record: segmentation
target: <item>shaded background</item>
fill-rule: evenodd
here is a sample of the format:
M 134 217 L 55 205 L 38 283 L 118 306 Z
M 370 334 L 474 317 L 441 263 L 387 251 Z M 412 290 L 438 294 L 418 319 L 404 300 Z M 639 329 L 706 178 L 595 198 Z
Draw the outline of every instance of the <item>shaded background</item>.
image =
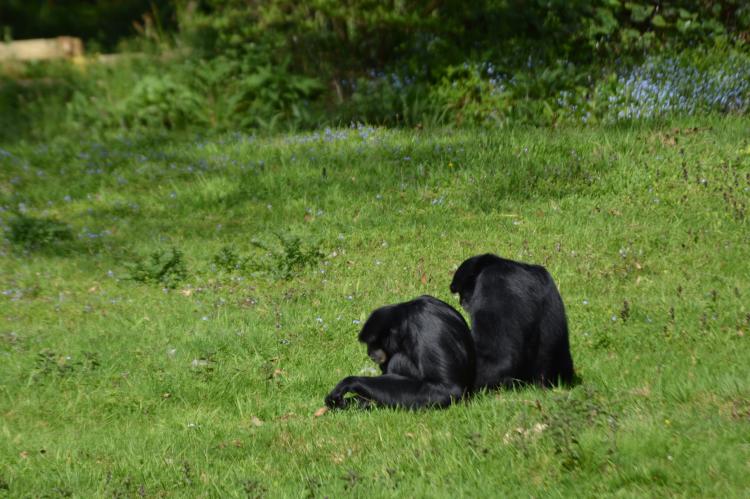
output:
M 92 0 L 88 1 L 62 0 L 0 0 L 0 24 L 4 38 L 22 39 L 61 36 L 76 36 L 83 39 L 88 49 L 114 50 L 119 40 L 138 34 L 136 26 L 144 23 L 145 17 L 156 21 L 163 29 L 172 30 L 176 28 L 174 2 L 167 0 Z
M 472 2 L 449 0 L 373 2 L 369 0 L 299 2 L 290 0 L 94 1 L 38 1 L 4 0 L 0 5 L 0 23 L 6 40 L 71 34 L 84 39 L 87 55 L 117 52 L 105 62 L 92 56 L 77 65 L 53 63 L 0 64 L 0 141 L 27 137 L 42 139 L 61 130 L 100 134 L 150 130 L 221 132 L 236 130 L 294 130 L 365 123 L 393 126 L 504 126 L 512 122 L 551 126 L 566 122 L 593 123 L 662 118 L 695 113 L 746 113 L 750 99 L 750 3 L 738 0 L 667 0 L 658 2 L 607 0 L 483 0 Z

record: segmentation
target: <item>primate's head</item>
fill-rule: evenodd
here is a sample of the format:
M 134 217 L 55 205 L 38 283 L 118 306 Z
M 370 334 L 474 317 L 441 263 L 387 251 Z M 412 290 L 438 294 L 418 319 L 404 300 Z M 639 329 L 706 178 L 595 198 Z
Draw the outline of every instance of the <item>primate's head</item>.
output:
M 372 361 L 379 365 L 383 365 L 387 363 L 388 357 L 387 353 L 381 348 L 379 348 L 374 345 L 368 345 L 368 355 Z
M 473 296 L 477 278 L 483 269 L 499 260 L 498 256 L 491 254 L 485 254 L 472 257 L 465 260 L 458 268 L 454 274 L 450 287 L 451 293 L 458 293 L 461 305 L 468 313 L 470 303 Z
M 397 315 L 394 304 L 376 309 L 370 316 L 365 323 L 359 335 L 359 341 L 367 345 L 368 355 L 373 361 L 381 366 L 385 365 L 398 348 L 396 337 L 397 329 L 399 325 L 396 320 Z

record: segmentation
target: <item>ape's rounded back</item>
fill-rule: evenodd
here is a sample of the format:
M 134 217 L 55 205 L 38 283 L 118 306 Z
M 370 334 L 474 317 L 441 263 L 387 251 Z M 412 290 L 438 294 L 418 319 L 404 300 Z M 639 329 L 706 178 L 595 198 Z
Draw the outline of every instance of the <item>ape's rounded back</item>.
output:
M 505 259 L 491 253 L 472 257 L 463 262 L 455 273 L 450 287 L 451 291 L 460 295 L 461 303 L 471 316 L 473 337 L 477 355 L 476 388 L 506 386 L 521 382 L 529 382 L 547 386 L 560 382 L 571 383 L 574 374 L 569 345 L 567 321 L 561 296 L 551 276 L 544 267 Z

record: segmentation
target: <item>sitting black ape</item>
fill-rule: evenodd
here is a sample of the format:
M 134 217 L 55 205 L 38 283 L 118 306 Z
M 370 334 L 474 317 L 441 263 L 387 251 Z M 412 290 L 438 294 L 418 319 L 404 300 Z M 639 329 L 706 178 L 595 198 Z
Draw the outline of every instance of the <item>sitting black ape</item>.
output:
M 392 407 L 417 408 L 431 406 L 446 407 L 472 389 L 475 370 L 474 349 L 469 328 L 462 316 L 451 306 L 431 296 L 422 296 L 411 301 L 382 307 L 375 310 L 365 323 L 359 335 L 359 341 L 366 343 L 370 358 L 381 366 L 382 375 L 373 377 L 350 376 L 343 379 L 325 398 L 326 405 L 332 408 L 344 408 L 353 400 L 361 407 L 376 405 Z M 346 393 L 352 393 L 355 397 L 345 398 Z
M 521 382 L 550 386 L 559 382 L 570 383 L 574 376 L 573 361 L 570 353 L 567 323 L 562 299 L 551 276 L 544 267 L 507 260 L 492 254 L 486 254 L 467 259 L 458 268 L 450 286 L 451 293 L 459 293 L 461 305 L 471 316 L 473 338 L 476 350 L 476 371 L 475 388 L 507 387 Z

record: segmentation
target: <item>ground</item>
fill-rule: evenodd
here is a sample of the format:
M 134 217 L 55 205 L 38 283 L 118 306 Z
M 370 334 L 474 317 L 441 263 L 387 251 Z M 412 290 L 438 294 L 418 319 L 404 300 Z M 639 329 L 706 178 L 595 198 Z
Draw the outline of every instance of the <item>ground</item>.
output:
M 742 496 L 750 487 L 750 235 L 750 120 L 725 116 L 632 126 L 397 131 L 364 127 L 269 137 L 236 134 L 210 138 L 178 136 L 60 139 L 45 144 L 0 144 L 0 215 L 5 231 L 0 263 L 0 497 L 125 495 L 130 496 L 386 497 L 639 496 Z M 487 251 L 548 267 L 567 306 L 573 355 L 581 383 L 570 389 L 488 392 L 444 410 L 318 412 L 328 391 L 345 375 L 372 372 L 373 365 L 356 339 L 360 324 L 375 307 L 429 293 L 459 307 L 448 288 L 453 271 L 467 256 Z

